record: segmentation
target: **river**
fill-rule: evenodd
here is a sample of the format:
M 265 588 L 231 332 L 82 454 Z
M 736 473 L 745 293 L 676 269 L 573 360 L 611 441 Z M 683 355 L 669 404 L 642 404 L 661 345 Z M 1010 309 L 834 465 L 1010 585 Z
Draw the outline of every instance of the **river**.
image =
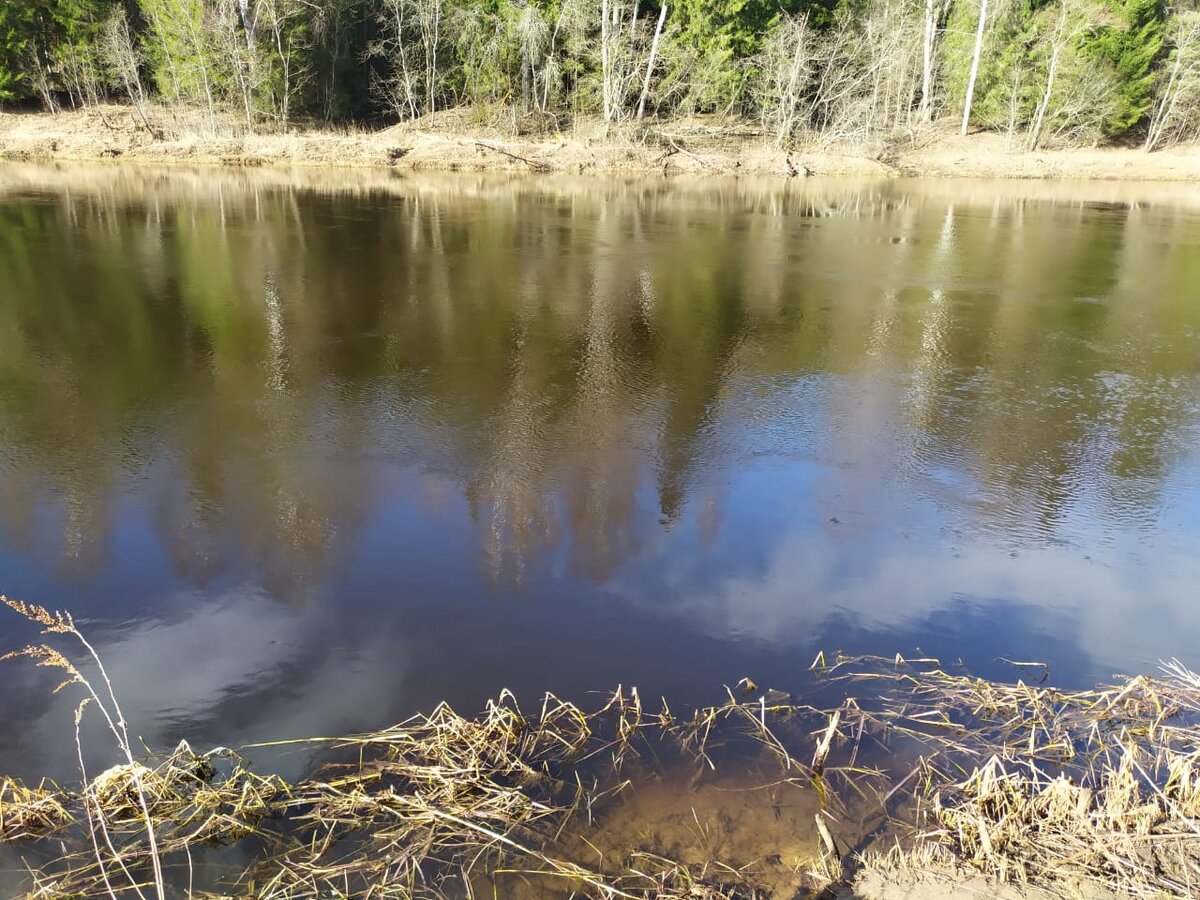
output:
M 680 706 L 717 701 L 741 677 L 788 691 L 799 685 L 818 650 L 935 656 L 986 675 L 1012 675 L 1006 660 L 1046 662 L 1053 683 L 1078 687 L 1172 657 L 1200 666 L 1200 206 L 1193 187 L 908 181 L 633 181 L 214 170 L 193 172 L 12 164 L 0 167 L 0 592 L 71 612 L 97 644 L 135 731 L 152 746 L 234 744 L 373 729 L 445 700 L 468 713 L 507 687 L 531 705 L 546 690 L 581 701 L 622 684 Z M 0 772 L 72 777 L 71 692 L 51 696 L 53 673 L 6 661 Z M 30 625 L 12 614 L 0 620 L 4 650 L 36 639 Z

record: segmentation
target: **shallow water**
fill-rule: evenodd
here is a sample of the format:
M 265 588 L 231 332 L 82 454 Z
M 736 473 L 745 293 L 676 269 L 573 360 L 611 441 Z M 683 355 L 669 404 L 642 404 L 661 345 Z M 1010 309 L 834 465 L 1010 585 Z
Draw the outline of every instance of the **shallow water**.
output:
M 0 592 L 75 612 L 100 648 L 135 730 L 157 748 L 187 737 L 197 746 L 334 734 L 381 726 L 444 699 L 468 712 L 507 686 L 530 704 L 546 689 L 579 700 L 622 684 L 679 705 L 721 701 L 722 687 L 744 677 L 790 691 L 819 650 L 940 655 L 987 674 L 1009 674 L 1001 658 L 1046 661 L 1055 684 L 1082 685 L 1172 656 L 1200 666 L 1200 205 L 1194 187 L 823 181 L 687 183 L 51 168 L 0 166 Z M 52 675 L 11 661 L 4 673 L 0 773 L 70 777 L 72 696 L 49 697 Z M 35 633 L 14 616 L 0 620 L 0 644 L 19 647 Z M 299 753 L 272 764 L 302 768 Z

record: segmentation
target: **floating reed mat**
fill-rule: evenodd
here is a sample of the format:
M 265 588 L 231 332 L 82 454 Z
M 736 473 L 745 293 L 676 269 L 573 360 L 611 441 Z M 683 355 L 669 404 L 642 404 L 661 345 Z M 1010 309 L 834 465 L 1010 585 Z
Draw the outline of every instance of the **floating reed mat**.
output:
M 1013 683 L 998 683 L 944 670 L 937 660 L 838 659 L 824 677 L 869 700 L 857 707 L 868 731 L 918 750 L 910 773 L 888 772 L 896 784 L 889 793 L 904 794 L 903 829 L 863 853 L 860 863 L 883 870 L 946 865 L 971 868 L 1004 882 L 1053 886 L 1075 882 L 1129 897 L 1200 896 L 1200 676 L 1175 661 L 1164 664 L 1156 677 L 1138 676 L 1089 691 L 1066 691 L 1044 686 L 1049 673 L 1041 664 L 1013 663 L 1026 677 Z
M 945 669 L 936 659 L 817 658 L 804 701 L 742 681 L 717 705 L 676 716 L 664 702 L 649 710 L 635 690 L 618 690 L 587 709 L 547 694 L 535 711 L 525 712 L 507 691 L 469 719 L 445 705 L 376 733 L 289 743 L 315 760 L 310 775 L 294 783 L 253 772 L 245 756 L 257 748 L 195 752 L 185 743 L 161 758 L 134 758 L 117 701 L 98 659 L 68 616 L 16 604 L 48 634 L 78 640 L 97 667 L 90 682 L 63 653 L 43 643 L 18 654 L 68 673 L 65 683 L 85 694 L 76 714 L 104 715 L 125 762 L 91 778 L 85 769 L 74 787 L 0 780 L 0 838 L 27 861 L 29 897 L 433 898 L 450 897 L 752 898 L 805 896 L 850 878 L 862 867 L 884 870 L 946 864 L 1004 881 L 1053 885 L 1065 878 L 1103 884 L 1127 896 L 1200 896 L 1200 677 L 1173 662 L 1154 677 L 1139 677 L 1087 692 L 1046 688 L 1043 669 L 1017 664 L 1013 683 L 990 682 Z M 213 881 L 203 861 L 223 854 L 239 861 Z
M 618 690 L 590 712 L 548 694 L 535 714 L 525 714 L 506 692 L 475 718 L 462 717 L 446 705 L 374 734 L 294 743 L 326 758 L 313 775 L 294 784 L 252 773 L 241 755 L 226 749 L 199 755 L 185 744 L 154 764 L 120 765 L 73 789 L 27 789 L 8 781 L 0 813 L 6 840 L 61 845 L 70 850 L 36 869 L 31 897 L 152 894 L 151 853 L 157 854 L 169 885 L 190 882 L 193 852 L 247 840 L 257 846 L 256 859 L 226 886 L 224 896 L 267 898 L 542 896 L 653 898 L 750 898 L 823 887 L 840 878 L 839 842 L 858 827 L 844 798 L 881 800 L 882 773 L 860 765 L 833 765 L 835 730 L 813 710 L 786 702 L 780 694 L 744 700 L 729 690 L 726 703 L 678 719 L 667 707 L 647 713 L 636 691 Z M 762 813 L 759 822 L 778 820 L 785 804 L 807 810 L 796 846 L 811 849 L 809 857 L 754 850 L 717 832 L 739 824 L 723 815 L 700 818 L 697 797 L 711 801 L 715 791 Z M 673 813 L 639 835 L 639 824 L 620 814 L 641 785 L 659 785 L 672 778 L 680 806 L 688 808 L 693 840 L 663 837 Z M 157 841 L 153 852 L 147 837 L 143 801 Z M 734 859 L 721 858 L 721 847 L 737 847 Z M 803 745 L 811 756 L 805 762 L 793 753 Z M 698 858 L 695 850 L 706 844 L 715 852 Z M 736 770 L 736 778 L 721 772 L 723 762 Z M 667 855 L 682 848 L 687 860 Z M 750 816 L 739 823 L 754 832 Z

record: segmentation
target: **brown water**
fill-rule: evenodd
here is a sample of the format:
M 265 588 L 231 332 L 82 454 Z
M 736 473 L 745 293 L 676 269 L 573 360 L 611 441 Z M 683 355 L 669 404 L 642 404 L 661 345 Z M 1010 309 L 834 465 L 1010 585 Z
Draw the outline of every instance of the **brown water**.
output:
M 670 183 L 209 172 L 175 173 L 0 166 L 0 592 L 76 612 L 104 656 L 136 730 L 153 746 L 226 744 L 373 729 L 445 699 L 467 712 L 506 686 L 531 703 L 546 689 L 577 699 L 624 684 L 680 705 L 718 701 L 739 677 L 792 690 L 819 649 L 938 654 L 989 675 L 1007 672 L 1000 658 L 1046 660 L 1056 683 L 1075 686 L 1173 656 L 1200 666 L 1200 207 L 1195 188 L 843 181 Z M 48 697 L 45 672 L 6 662 L 0 773 L 70 776 L 72 696 Z M 0 619 L 4 648 L 32 639 L 26 622 Z

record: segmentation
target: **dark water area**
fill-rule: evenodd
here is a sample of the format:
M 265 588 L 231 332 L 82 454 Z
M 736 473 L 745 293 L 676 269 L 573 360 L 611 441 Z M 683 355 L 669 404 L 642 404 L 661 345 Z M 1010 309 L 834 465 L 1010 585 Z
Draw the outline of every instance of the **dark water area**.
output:
M 988 675 L 1012 675 L 1003 659 L 1046 661 L 1054 684 L 1080 687 L 1172 657 L 1200 667 L 1200 204 L 1194 188 L 848 181 L 682 183 L 123 170 L 0 166 L 0 593 L 74 612 L 104 658 L 133 727 L 151 746 L 233 744 L 374 729 L 445 700 L 468 712 L 508 687 L 532 707 L 544 690 L 582 701 L 622 684 L 677 707 L 715 702 L 743 675 L 781 690 L 799 689 L 818 650 L 937 655 Z M 2 670 L 0 773 L 69 778 L 75 767 L 70 692 L 52 696 L 53 674 L 11 661 Z M 21 647 L 36 633 L 12 614 L 0 620 L 0 647 Z

